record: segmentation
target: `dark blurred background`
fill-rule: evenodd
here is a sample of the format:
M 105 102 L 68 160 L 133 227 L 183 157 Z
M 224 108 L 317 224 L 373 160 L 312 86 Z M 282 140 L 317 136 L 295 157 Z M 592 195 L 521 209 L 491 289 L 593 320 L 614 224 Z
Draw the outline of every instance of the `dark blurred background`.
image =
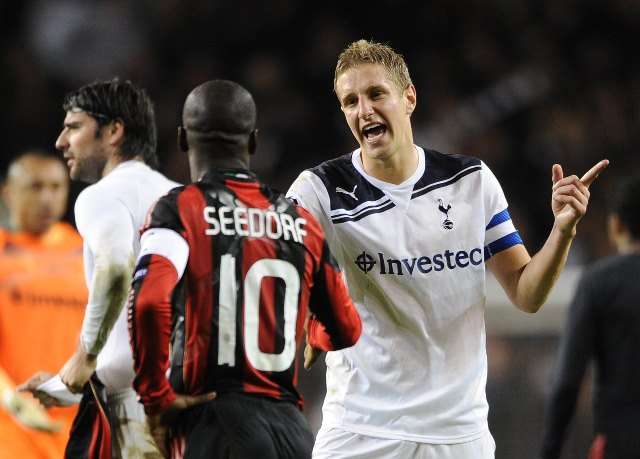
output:
M 416 143 L 446 152 L 470 154 L 485 160 L 499 179 L 509 200 L 511 213 L 531 253 L 540 248 L 553 222 L 549 204 L 552 163 L 559 162 L 567 173 L 580 175 L 605 156 L 613 163 L 593 187 L 589 213 L 581 223 L 569 264 L 576 268 L 610 252 L 604 234 L 607 196 L 616 180 L 639 166 L 635 150 L 639 135 L 640 63 L 634 43 L 640 28 L 640 3 L 636 0 L 500 0 L 340 2 L 173 0 L 32 0 L 0 3 L 0 87 L 4 108 L 0 113 L 1 171 L 16 154 L 33 147 L 52 150 L 64 116 L 60 106 L 64 93 L 95 79 L 118 77 L 132 80 L 147 89 L 155 103 L 158 123 L 161 170 L 178 181 L 188 180 L 186 158 L 176 150 L 175 136 L 183 100 L 193 87 L 210 78 L 228 78 L 240 82 L 252 92 L 258 104 L 260 143 L 253 165 L 263 179 L 285 190 L 301 170 L 356 148 L 332 92 L 334 64 L 340 51 L 351 41 L 364 38 L 387 42 L 405 56 L 418 94 L 418 106 L 413 118 Z M 559 323 L 555 321 L 533 333 L 494 331 L 489 320 L 490 375 L 488 385 L 492 429 L 498 445 L 497 458 L 533 457 L 539 439 L 543 400 L 555 352 Z M 583 456 L 590 438 L 588 395 L 584 400 L 565 457 Z M 310 419 L 317 429 L 323 381 L 321 368 L 303 378 Z M 82 185 L 74 185 L 73 199 Z

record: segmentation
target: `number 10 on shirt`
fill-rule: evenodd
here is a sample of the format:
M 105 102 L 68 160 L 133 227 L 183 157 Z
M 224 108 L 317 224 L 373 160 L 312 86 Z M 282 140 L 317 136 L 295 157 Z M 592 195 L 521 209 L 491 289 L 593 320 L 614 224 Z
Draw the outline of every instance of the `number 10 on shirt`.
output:
M 262 259 L 255 262 L 249 269 L 243 281 L 244 311 L 244 348 L 248 361 L 256 370 L 278 372 L 287 370 L 294 361 L 296 350 L 295 336 L 298 308 L 298 300 L 300 288 L 300 279 L 297 270 L 290 262 L 278 259 Z M 220 269 L 219 310 L 218 365 L 235 366 L 237 297 L 236 258 L 229 254 L 221 256 Z M 278 354 L 262 352 L 259 347 L 260 293 L 262 281 L 266 277 L 281 278 L 285 285 L 284 304 L 284 349 Z

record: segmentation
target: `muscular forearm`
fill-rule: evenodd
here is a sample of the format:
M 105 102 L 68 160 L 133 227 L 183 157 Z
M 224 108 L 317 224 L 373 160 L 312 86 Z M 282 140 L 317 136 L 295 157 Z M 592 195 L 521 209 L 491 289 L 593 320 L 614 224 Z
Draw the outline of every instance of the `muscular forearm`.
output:
M 569 251 L 575 232 L 575 227 L 570 231 L 562 231 L 554 226 L 547 240 L 539 252 L 524 266 L 518 280 L 514 302 L 523 311 L 532 313 L 537 312 L 547 299 L 561 272 L 565 265 Z
M 133 267 L 133 257 L 118 257 L 123 259 L 116 261 L 105 254 L 97 257 L 95 268 L 91 285 L 89 302 L 86 309 L 81 335 L 81 345 L 87 354 L 97 355 L 102 349 L 124 305 L 128 291 Z

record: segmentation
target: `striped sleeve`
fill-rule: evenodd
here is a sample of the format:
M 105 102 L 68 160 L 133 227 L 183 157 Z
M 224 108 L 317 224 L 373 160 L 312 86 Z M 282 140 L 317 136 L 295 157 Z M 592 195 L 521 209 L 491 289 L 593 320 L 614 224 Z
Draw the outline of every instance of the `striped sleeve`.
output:
M 155 414 L 166 410 L 177 397 L 165 375 L 169 365 L 169 348 L 172 318 L 171 305 L 171 297 L 178 280 L 176 270 L 170 261 L 159 255 L 146 255 L 139 260 L 129 295 L 128 306 L 128 320 L 130 339 L 134 361 L 135 376 L 133 383 L 134 388 L 140 396 L 140 400 L 148 414 Z
M 499 182 L 489 168 L 483 162 L 483 186 L 486 228 L 485 226 L 484 255 L 485 261 L 500 252 L 518 244 L 523 244 L 522 239 L 513 222 L 509 213 L 507 201 Z

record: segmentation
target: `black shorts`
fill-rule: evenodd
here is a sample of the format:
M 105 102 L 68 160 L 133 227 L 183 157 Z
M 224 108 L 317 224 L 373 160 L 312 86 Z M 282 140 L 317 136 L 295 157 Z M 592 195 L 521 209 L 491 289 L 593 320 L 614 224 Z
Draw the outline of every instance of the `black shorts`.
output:
M 183 433 L 185 442 L 184 459 L 250 459 L 254 458 L 267 459 L 310 459 L 314 442 L 314 437 L 305 418 L 293 403 L 241 394 L 223 394 L 213 401 L 189 411 L 182 416 L 179 428 Z

